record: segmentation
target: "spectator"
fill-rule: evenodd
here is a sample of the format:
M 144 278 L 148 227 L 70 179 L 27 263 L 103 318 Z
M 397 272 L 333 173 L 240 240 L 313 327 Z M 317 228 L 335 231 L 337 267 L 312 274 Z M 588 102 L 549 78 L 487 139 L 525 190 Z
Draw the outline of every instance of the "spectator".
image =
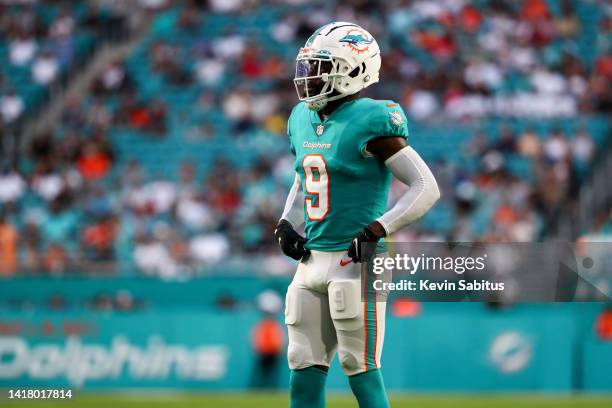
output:
M 573 37 L 579 32 L 580 28 L 580 22 L 574 12 L 573 5 L 571 0 L 563 0 L 561 4 L 561 15 L 555 19 L 555 27 L 558 34 L 563 37 Z
M 188 6 L 184 8 L 179 17 L 177 24 L 180 29 L 188 31 L 197 29 L 199 25 L 200 21 L 200 15 L 198 9 L 193 4 L 189 4 Z
M 7 220 L 6 215 L 2 212 L 0 212 L 0 276 L 11 275 L 17 273 L 17 247 L 19 236 L 16 228 Z
M 482 132 L 476 132 L 472 138 L 467 141 L 464 148 L 464 154 L 470 157 L 480 157 L 486 153 L 490 148 L 486 135 Z
M 15 203 L 24 195 L 27 186 L 22 176 L 14 170 L 0 172 L 0 205 L 10 203 Z
M 284 345 L 284 330 L 273 314 L 265 314 L 263 318 L 254 326 L 252 335 L 253 339 L 253 347 L 257 357 L 254 370 L 252 375 L 251 386 L 257 389 L 274 389 L 278 388 L 279 368 Z
M 91 308 L 97 311 L 112 311 L 114 306 L 113 298 L 110 294 L 102 292 L 94 296 L 90 303 Z
M 107 107 L 102 100 L 95 100 L 89 109 L 88 113 L 87 122 L 94 127 L 99 129 L 104 130 L 109 128 L 113 122 L 113 117 L 110 111 Z
M 0 97 L 0 115 L 4 123 L 9 124 L 13 122 L 19 118 L 25 109 L 25 106 L 22 98 L 13 91 L 9 91 L 6 95 Z
M 95 223 L 88 226 L 83 229 L 82 238 L 84 253 L 89 261 L 100 263 L 109 263 L 114 260 L 114 244 L 116 237 L 116 220 L 111 216 L 107 216 Z
M 167 129 L 166 119 L 167 111 L 167 107 L 165 103 L 160 101 L 157 101 L 152 104 L 148 113 L 148 123 L 143 127 L 147 130 L 152 133 L 162 136 L 166 135 Z
M 105 68 L 99 77 L 94 80 L 92 87 L 92 91 L 97 95 L 112 95 L 118 93 L 127 91 L 132 89 L 132 82 L 122 62 L 120 61 L 114 61 Z
M 545 157 L 552 162 L 555 163 L 563 161 L 567 159 L 569 154 L 570 150 L 569 144 L 560 129 L 555 129 L 557 130 L 553 130 L 552 135 L 546 139 L 543 145 L 543 152 Z
M 516 152 L 516 141 L 514 136 L 510 129 L 505 127 L 500 128 L 500 137 L 494 148 L 500 152 L 507 155 L 512 154 Z
M 479 10 L 475 7 L 467 5 L 462 9 L 460 16 L 461 20 L 461 26 L 465 31 L 470 32 L 475 32 L 479 27 L 483 20 L 483 18 Z
M 548 94 L 561 94 L 565 92 L 567 87 L 566 80 L 560 73 L 544 68 L 539 68 L 534 70 L 531 76 L 531 83 L 537 93 Z
M 509 234 L 511 242 L 534 242 L 537 238 L 537 234 L 538 224 L 534 213 L 529 207 L 519 211 L 517 218 L 510 227 Z
M 475 59 L 466 65 L 464 76 L 465 83 L 476 89 L 482 89 L 486 91 L 493 91 L 501 85 L 504 78 L 500 69 L 495 63 L 483 61 L 479 59 Z
M 107 153 L 100 150 L 95 144 L 86 144 L 83 149 L 77 163 L 78 168 L 81 175 L 84 179 L 90 181 L 99 179 L 106 176 L 111 167 L 111 160 Z
M 535 133 L 532 129 L 528 129 L 519 137 L 518 144 L 518 152 L 522 155 L 530 159 L 536 159 L 540 154 L 541 148 L 539 140 Z
M 205 228 L 214 226 L 214 218 L 208 206 L 203 202 L 195 197 L 182 197 L 177 204 L 176 211 L 178 220 L 192 231 L 199 231 Z
M 438 112 L 439 108 L 437 100 L 433 93 L 425 89 L 408 90 L 405 97 L 405 99 L 409 113 L 417 120 L 421 121 L 430 119 Z
M 81 130 L 85 126 L 86 122 L 86 115 L 81 106 L 82 101 L 78 99 L 73 95 L 69 95 L 66 100 L 65 106 L 62 115 L 61 122 L 63 127 L 76 130 Z
M 24 254 L 22 262 L 22 269 L 30 271 L 38 271 L 41 265 L 41 256 L 40 252 L 41 242 L 41 236 L 35 219 L 26 219 L 23 231 Z
M 63 9 L 53 22 L 51 24 L 49 30 L 49 35 L 53 38 L 60 39 L 72 36 L 76 25 L 75 21 L 73 17 L 70 13 L 68 9 Z
M 226 60 L 233 60 L 239 58 L 243 53 L 246 47 L 245 40 L 242 36 L 234 33 L 232 28 L 229 28 L 226 34 L 213 40 L 212 47 L 215 55 Z
M 134 297 L 132 293 L 128 290 L 123 289 L 123 290 L 118 290 L 115 297 L 114 306 L 116 310 L 124 312 L 133 311 L 139 307 L 139 302 Z
M 251 45 L 246 47 L 241 57 L 240 66 L 241 74 L 248 78 L 256 78 L 261 76 L 263 69 L 258 50 L 252 43 Z
M 162 75 L 173 85 L 188 85 L 191 81 L 191 75 L 180 65 L 181 57 L 181 49 L 177 46 L 164 41 L 159 41 L 151 46 L 150 51 L 153 71 Z
M 150 235 L 141 234 L 137 237 L 133 255 L 135 265 L 138 270 L 147 275 L 157 276 L 166 279 L 176 279 L 179 274 L 179 266 L 172 257 L 169 251 L 162 242 L 156 240 Z
M 68 271 L 68 255 L 65 249 L 58 243 L 50 244 L 45 253 L 42 260 L 42 266 L 44 271 L 53 274 L 62 274 Z
M 48 202 L 50 202 L 57 198 L 66 187 L 65 183 L 60 174 L 52 170 L 47 163 L 40 163 L 38 168 L 32 179 L 32 183 L 31 184 L 32 190 Z
M 43 85 L 48 85 L 56 79 L 59 69 L 59 64 L 56 58 L 55 58 L 50 52 L 46 51 L 42 53 L 37 57 L 32 66 L 32 75 L 34 82 Z
M 13 65 L 22 66 L 27 65 L 33 58 L 36 52 L 37 48 L 37 44 L 35 39 L 31 36 L 21 34 L 16 38 L 10 41 L 9 46 L 9 56 L 10 60 Z
M 536 22 L 550 18 L 550 12 L 546 3 L 545 0 L 526 0 L 523 5 L 522 13 L 522 17 L 529 21 Z
M 152 181 L 144 186 L 144 192 L 146 196 L 146 200 L 152 205 L 153 210 L 157 213 L 168 213 L 174 206 L 177 199 L 177 188 L 176 184 L 165 178 L 161 178 Z
M 268 289 L 260 293 L 256 299 L 257 306 L 263 315 L 261 319 L 254 327 L 252 333 L 252 341 L 254 350 L 257 356 L 257 361 L 253 372 L 251 384 L 255 388 L 274 389 L 278 387 L 279 363 L 283 352 L 283 348 L 285 340 L 284 331 L 276 317 L 281 309 L 283 304 L 282 300 L 278 293 L 272 290 Z
M 252 96 L 249 91 L 241 89 L 228 93 L 223 102 L 223 109 L 228 119 L 232 120 L 237 124 L 237 128 L 241 131 L 246 131 L 253 126 L 251 115 L 251 110 L 253 106 Z
M 196 78 L 204 85 L 212 86 L 218 84 L 225 74 L 226 68 L 226 64 L 220 59 L 212 57 L 205 57 L 197 60 L 195 67 Z
M 598 336 L 601 340 L 612 340 L 612 305 L 608 304 L 602 311 L 597 318 L 596 323 L 596 332 Z
M 571 147 L 572 157 L 576 160 L 583 163 L 588 163 L 592 160 L 595 150 L 595 146 L 592 139 L 586 129 L 582 128 L 578 132 L 575 138 L 572 139 L 571 143 Z
M 189 244 L 189 250 L 192 258 L 200 265 L 207 265 L 216 264 L 226 260 L 230 250 L 230 245 L 226 235 L 220 234 L 204 234 L 193 237 Z

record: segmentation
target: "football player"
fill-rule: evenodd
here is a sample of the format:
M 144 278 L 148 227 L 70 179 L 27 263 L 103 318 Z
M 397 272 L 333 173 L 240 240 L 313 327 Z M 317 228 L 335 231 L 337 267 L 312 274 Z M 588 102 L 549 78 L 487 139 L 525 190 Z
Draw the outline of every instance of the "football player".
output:
M 379 367 L 384 335 L 385 302 L 362 283 L 360 264 L 379 254 L 364 249 L 421 217 L 439 199 L 439 191 L 433 175 L 422 159 L 407 143 L 408 132 L 405 115 L 401 107 L 393 101 L 358 97 L 361 90 L 379 81 L 381 59 L 379 47 L 371 34 L 359 26 L 348 22 L 334 22 L 317 29 L 299 51 L 296 62 L 295 85 L 300 101 L 292 111 L 287 125 L 291 151 L 295 156 L 295 180 L 288 196 L 282 216 L 275 230 L 275 237 L 285 255 L 301 261 L 286 296 L 285 322 L 288 328 L 288 362 L 291 370 L 290 387 L 291 408 L 319 408 L 325 406 L 325 381 L 330 363 L 337 350 L 343 371 L 349 376 L 350 386 L 361 408 L 389 407 Z M 390 210 L 386 211 L 388 191 L 392 175 L 410 187 Z M 304 224 L 305 238 L 295 231 Z

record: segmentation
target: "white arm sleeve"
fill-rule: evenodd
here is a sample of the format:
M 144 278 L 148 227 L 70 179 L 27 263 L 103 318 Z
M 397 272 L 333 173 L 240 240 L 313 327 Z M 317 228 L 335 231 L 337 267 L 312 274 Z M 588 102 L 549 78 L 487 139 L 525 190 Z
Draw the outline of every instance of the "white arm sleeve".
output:
M 379 218 L 377 220 L 383 227 L 388 235 L 415 221 L 424 215 L 440 197 L 440 193 L 435 179 L 432 173 L 426 164 L 414 149 L 410 146 L 406 146 L 385 161 L 385 165 L 389 168 L 394 176 L 403 183 L 409 186 L 409 190 L 401 197 L 393 207 Z
M 289 192 L 281 218 L 286 220 L 295 228 L 299 227 L 300 225 L 304 223 L 304 195 L 300 188 L 301 184 L 300 176 L 296 172 L 294 182 Z

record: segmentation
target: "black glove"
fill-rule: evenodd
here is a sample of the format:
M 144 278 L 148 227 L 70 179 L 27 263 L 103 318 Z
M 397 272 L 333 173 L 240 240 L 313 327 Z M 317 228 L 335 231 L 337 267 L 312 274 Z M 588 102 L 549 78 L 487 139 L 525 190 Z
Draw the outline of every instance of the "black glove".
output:
M 297 233 L 287 220 L 281 219 L 277 225 L 274 232 L 275 237 L 283 253 L 288 256 L 296 260 L 306 260 L 310 255 L 310 250 L 305 248 L 304 246 L 308 240 Z
M 354 263 L 370 261 L 374 256 L 376 251 L 376 244 L 382 237 L 373 232 L 369 227 L 365 227 L 362 231 L 353 237 L 351 244 L 348 250 L 348 255 Z

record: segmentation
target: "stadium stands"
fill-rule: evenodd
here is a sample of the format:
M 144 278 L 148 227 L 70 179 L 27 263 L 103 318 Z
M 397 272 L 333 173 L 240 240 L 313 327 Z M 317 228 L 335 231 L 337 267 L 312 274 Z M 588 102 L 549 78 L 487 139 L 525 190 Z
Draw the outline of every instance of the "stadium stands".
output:
M 317 26 L 334 19 L 358 21 L 378 38 L 384 52 L 381 81 L 368 96 L 399 101 L 409 116 L 410 142 L 432 166 L 442 188 L 443 199 L 413 228 L 399 234 L 402 239 L 449 239 L 459 241 L 532 241 L 554 234 L 557 220 L 572 202 L 599 151 L 609 146 L 612 102 L 608 84 L 612 76 L 610 52 L 611 9 L 600 2 L 541 0 L 515 2 L 484 1 L 399 4 L 391 1 L 376 13 L 366 12 L 365 2 L 322 9 L 309 2 L 271 2 L 239 10 L 225 9 L 221 2 L 168 7 L 155 15 L 146 36 L 127 59 L 112 62 L 84 95 L 74 95 L 53 131 L 36 136 L 13 170 L 8 167 L 0 177 L 0 229 L 16 243 L 4 252 L 16 251 L 14 264 L 3 273 L 22 271 L 57 273 L 72 271 L 130 274 L 134 271 L 174 279 L 204 272 L 210 265 L 227 264 L 227 256 L 264 256 L 261 273 L 278 273 L 291 269 L 270 238 L 293 173 L 284 124 L 296 100 L 291 79 L 296 50 Z M 62 26 L 81 27 L 89 7 L 83 2 L 66 16 L 64 8 L 42 2 L 34 14 L 29 8 L 9 8 L 6 12 L 41 20 L 40 29 L 51 32 L 50 44 L 37 42 L 31 56 L 23 62 L 33 36 L 0 42 L 3 105 L 10 105 L 14 90 L 23 102 L 25 116 L 43 102 L 47 85 L 31 69 L 49 51 L 58 58 L 59 72 L 65 72 L 77 55 L 85 54 L 96 38 L 86 30 L 72 29 L 67 41 Z M 5 122 L 17 108 L 8 106 L 3 112 Z M 392 197 L 397 197 L 399 186 L 393 186 Z
M 11 125 L 26 115 L 34 113 L 49 96 L 50 87 L 63 80 L 89 57 L 100 42 L 110 39 L 111 31 L 108 25 L 114 23 L 113 33 L 118 36 L 122 29 L 123 19 L 109 10 L 95 9 L 84 2 L 75 3 L 50 1 L 38 2 L 3 2 L 0 6 L 0 15 L 2 19 L 0 43 L 0 59 L 2 63 L 0 74 L 2 121 L 5 126 Z

